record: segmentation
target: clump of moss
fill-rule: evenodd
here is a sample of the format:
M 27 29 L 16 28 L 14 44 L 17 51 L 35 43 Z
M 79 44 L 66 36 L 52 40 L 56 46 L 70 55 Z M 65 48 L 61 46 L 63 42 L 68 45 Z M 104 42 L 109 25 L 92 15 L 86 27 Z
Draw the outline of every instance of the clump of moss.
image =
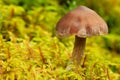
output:
M 90 39 L 87 43 L 87 47 L 85 51 L 85 54 L 82 60 L 81 67 L 80 67 L 76 69 L 76 66 L 71 64 L 72 68 L 71 70 L 66 70 L 66 66 L 68 65 L 71 53 L 73 39 L 71 38 L 68 39 L 67 45 L 63 44 L 58 38 L 54 37 L 53 37 L 45 31 L 48 34 L 44 34 L 46 35 L 42 37 L 35 37 L 30 41 L 26 39 L 18 38 L 16 38 L 14 34 L 10 33 L 9 32 L 10 40 L 11 41 L 7 41 L 1 37 L 3 36 L 1 34 L 0 43 L 1 43 L 0 46 L 1 50 L 0 51 L 0 67 L 1 65 L 0 74 L 1 74 L 0 77 L 2 79 L 26 79 L 32 80 L 33 79 L 37 80 L 44 79 L 48 80 L 51 79 L 55 79 L 62 80 L 60 79 L 73 80 L 77 80 L 75 79 L 81 80 L 85 80 L 83 79 L 90 80 L 95 80 L 99 79 L 102 80 L 106 79 L 111 80 L 118 79 L 119 75 L 118 69 L 119 67 L 117 63 L 115 63 L 114 62 L 115 66 L 113 64 L 110 60 L 111 55 L 105 56 L 110 52 L 100 47 L 99 48 L 97 42 L 93 43 L 90 42 L 95 39 Z M 69 49 L 68 47 L 69 44 Z M 102 50 L 102 54 L 101 52 Z

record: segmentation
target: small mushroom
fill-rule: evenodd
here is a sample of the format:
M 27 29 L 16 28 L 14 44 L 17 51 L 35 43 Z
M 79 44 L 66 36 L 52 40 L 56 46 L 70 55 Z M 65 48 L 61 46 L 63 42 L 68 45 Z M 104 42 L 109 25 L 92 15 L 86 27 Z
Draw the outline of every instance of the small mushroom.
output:
M 61 38 L 66 37 L 71 35 L 75 35 L 75 41 L 73 50 L 72 55 L 72 62 L 75 62 L 76 65 L 79 65 L 81 61 L 84 51 L 85 47 L 86 39 L 88 37 L 94 36 L 107 34 L 108 32 L 108 27 L 105 21 L 94 11 L 84 6 L 80 6 L 74 9 L 69 12 L 59 20 L 56 26 L 56 35 Z

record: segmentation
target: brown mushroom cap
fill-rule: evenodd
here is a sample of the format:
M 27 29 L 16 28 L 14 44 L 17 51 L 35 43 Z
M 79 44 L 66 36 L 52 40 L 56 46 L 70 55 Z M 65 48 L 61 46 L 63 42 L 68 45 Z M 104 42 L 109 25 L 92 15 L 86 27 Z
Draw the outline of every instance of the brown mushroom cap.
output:
M 94 11 L 84 6 L 80 6 L 78 7 L 73 10 L 69 12 L 58 21 L 56 28 L 56 33 L 58 37 L 64 37 L 72 35 L 76 35 L 76 36 L 85 38 L 87 37 L 106 34 L 108 33 L 108 28 L 106 22 Z

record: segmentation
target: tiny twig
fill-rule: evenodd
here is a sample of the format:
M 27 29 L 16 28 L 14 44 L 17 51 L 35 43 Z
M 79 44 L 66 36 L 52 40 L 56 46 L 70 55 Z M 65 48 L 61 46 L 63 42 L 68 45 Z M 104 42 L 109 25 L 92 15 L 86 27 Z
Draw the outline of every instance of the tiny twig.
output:
M 108 80 L 111 80 L 110 77 L 108 68 L 106 68 L 106 69 Z
M 41 60 L 42 58 L 42 63 L 45 64 L 46 63 L 45 59 L 43 55 L 43 53 L 40 47 L 38 47 L 38 49 L 40 54 Z
M 30 47 L 28 42 L 26 42 L 27 49 L 29 54 L 29 58 L 28 59 L 32 58 L 33 54 L 32 56 L 33 52 L 31 47 Z
M 97 62 L 95 62 L 92 67 L 90 72 L 92 80 L 95 80 L 93 72 L 94 67 L 96 66 Z
M 15 12 L 14 8 L 11 8 L 10 17 L 10 19 L 12 19 L 15 13 Z
M 106 77 L 109 79 L 107 80 L 112 80 L 110 78 L 109 71 L 107 67 L 103 66 L 103 68 L 106 74 Z
M 10 48 L 8 46 L 8 59 L 12 58 L 11 57 Z
M 83 61 L 82 65 L 81 66 L 83 69 L 85 67 L 85 63 L 87 59 L 87 55 L 85 55 Z

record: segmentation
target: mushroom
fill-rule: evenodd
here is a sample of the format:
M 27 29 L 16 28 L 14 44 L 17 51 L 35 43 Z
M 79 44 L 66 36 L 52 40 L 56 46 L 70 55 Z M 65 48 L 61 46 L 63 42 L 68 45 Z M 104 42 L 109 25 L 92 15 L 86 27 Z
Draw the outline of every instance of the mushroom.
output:
M 86 42 L 86 38 L 89 37 L 94 36 L 107 34 L 108 32 L 108 27 L 105 21 L 94 11 L 84 6 L 80 6 L 74 9 L 69 12 L 59 20 L 56 26 L 56 35 L 61 38 L 66 37 L 71 35 L 75 35 L 75 41 L 73 50 L 72 54 L 72 58 L 71 59 L 73 63 L 74 61 L 76 65 L 79 65 L 81 61 L 84 51 Z

